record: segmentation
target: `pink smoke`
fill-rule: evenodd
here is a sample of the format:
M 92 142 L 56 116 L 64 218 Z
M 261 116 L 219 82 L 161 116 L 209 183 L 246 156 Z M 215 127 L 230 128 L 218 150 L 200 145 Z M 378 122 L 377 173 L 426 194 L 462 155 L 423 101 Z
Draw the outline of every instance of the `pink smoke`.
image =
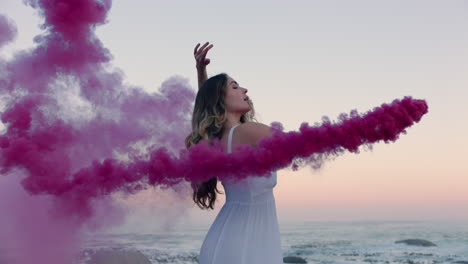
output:
M 114 156 L 124 161 L 132 153 L 144 152 L 155 144 L 176 151 L 184 146 L 183 140 L 190 130 L 190 113 L 195 94 L 186 79 L 173 77 L 165 81 L 157 93 L 148 93 L 138 87 L 124 86 L 121 72 L 108 70 L 112 57 L 94 34 L 95 27 L 106 22 L 107 13 L 110 8 L 110 1 L 84 1 L 80 0 L 48 1 L 25 1 L 44 17 L 43 33 L 34 38 L 35 45 L 32 49 L 19 52 L 8 62 L 0 58 L 0 72 L 1 120 L 6 128 L 0 136 L 0 176 L 15 179 L 7 183 L 2 181 L 2 187 L 9 190 L 10 195 L 3 193 L 6 202 L 0 204 L 2 218 L 0 231 L 2 243 L 7 248 L 22 249 L 15 256 L 15 263 L 30 263 L 33 259 L 38 263 L 72 263 L 72 257 L 79 251 L 80 233 L 83 229 L 94 229 L 121 222 L 123 215 L 107 197 L 89 197 L 63 192 L 71 181 L 73 174 L 97 161 Z M 12 21 L 0 15 L 0 47 L 13 40 L 16 31 Z M 14 197 L 28 197 L 17 188 L 20 183 L 28 195 L 35 194 L 42 202 L 30 203 Z M 101 211 L 112 212 L 104 217 L 99 217 Z M 16 221 L 23 216 L 26 221 Z M 82 200 L 87 206 L 80 205 Z
M 329 156 L 339 155 L 347 151 L 356 152 L 361 145 L 369 146 L 378 141 L 394 141 L 429 110 L 425 101 L 406 97 L 381 106 L 363 115 L 353 111 L 350 115 L 342 114 L 336 124 L 324 117 L 323 124 L 312 127 L 304 122 L 298 131 L 284 133 L 280 122 L 272 123 L 274 137 L 262 139 L 256 148 L 239 145 L 238 152 L 227 154 L 218 140 L 212 147 L 205 143 L 194 146 L 188 150 L 184 149 L 184 138 L 190 131 L 190 121 L 195 93 L 185 79 L 173 77 L 163 83 L 158 93 L 148 93 L 137 87 L 124 86 L 122 74 L 108 70 L 112 57 L 93 32 L 95 27 L 105 23 L 111 4 L 111 0 L 28 0 L 27 4 L 36 9 L 44 19 L 44 33 L 34 38 L 36 45 L 32 50 L 18 52 L 11 61 L 0 60 L 0 94 L 4 100 L 1 119 L 6 129 L 0 137 L 0 170 L 4 177 L 13 177 L 20 182 L 27 192 L 44 198 L 46 202 L 35 205 L 46 210 L 53 209 L 53 214 L 42 215 L 41 222 L 24 223 L 33 230 L 39 227 L 40 231 L 16 236 L 15 232 L 21 232 L 21 226 L 16 226 L 8 236 L 20 246 L 31 250 L 31 258 L 42 259 L 41 263 L 65 263 L 79 248 L 79 233 L 83 226 L 101 226 L 118 221 L 119 213 L 112 219 L 96 219 L 96 210 L 106 206 L 109 195 L 115 192 L 134 193 L 150 185 L 169 187 L 185 181 L 202 181 L 216 176 L 222 179 L 230 177 L 240 179 L 253 174 L 261 175 L 271 170 L 281 169 L 290 166 L 294 169 L 310 163 L 316 169 Z M 59 242 L 69 252 L 60 258 L 46 257 L 41 253 L 47 250 L 39 237 L 58 232 L 64 236 Z M 0 15 L 0 47 L 14 39 L 16 29 L 9 20 Z M 48 218 L 57 218 L 61 225 L 46 225 Z M 22 212 L 27 214 L 32 212 L 28 206 Z M 17 263 L 29 263 L 29 258 Z M 102 206 L 96 208 L 98 201 Z
M 124 190 L 128 192 L 138 191 L 141 187 L 138 183 L 145 182 L 154 185 L 174 185 L 184 180 L 191 181 L 204 181 L 216 176 L 221 179 L 230 178 L 241 179 L 253 174 L 262 175 L 269 171 L 285 168 L 292 164 L 292 169 L 297 169 L 300 163 L 307 163 L 319 168 L 323 158 L 312 156 L 317 154 L 328 155 L 338 155 L 346 150 L 356 153 L 361 145 L 369 145 L 382 140 L 388 142 L 397 140 L 400 133 L 406 133 L 405 129 L 421 119 L 429 111 L 425 101 L 406 97 L 401 100 L 395 100 L 390 104 L 384 104 L 361 116 L 354 110 L 349 118 L 346 114 L 341 114 L 339 123 L 332 123 L 326 117 L 323 124 L 319 126 L 311 127 L 306 123 L 302 124 L 299 132 L 294 131 L 283 133 L 281 124 L 277 122 L 272 124 L 273 136 L 259 141 L 258 148 L 253 148 L 247 145 L 238 146 L 237 152 L 227 154 L 218 139 L 212 147 L 205 142 L 194 146 L 187 150 L 181 150 L 178 157 L 170 153 L 163 147 L 151 152 L 148 160 L 135 155 L 130 162 L 123 162 L 112 159 L 107 159 L 102 162 L 96 162 L 90 167 L 84 168 L 74 175 L 72 180 L 59 189 L 49 190 L 53 193 L 66 194 L 73 194 L 75 199 L 80 199 L 80 206 L 87 206 L 85 200 L 90 198 L 109 194 L 117 190 Z M 86 211 L 85 207 L 75 209 Z

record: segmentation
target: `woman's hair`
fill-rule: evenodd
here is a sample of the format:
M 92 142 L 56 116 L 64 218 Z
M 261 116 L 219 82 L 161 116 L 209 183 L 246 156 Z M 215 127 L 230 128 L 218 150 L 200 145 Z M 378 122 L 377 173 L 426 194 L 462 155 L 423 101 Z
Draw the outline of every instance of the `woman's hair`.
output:
M 225 100 L 228 76 L 225 72 L 209 78 L 200 88 L 196 96 L 192 119 L 192 132 L 186 137 L 185 142 L 186 147 L 189 148 L 194 145 L 198 144 L 201 140 L 205 140 L 209 141 L 215 138 L 221 139 L 224 129 L 225 122 L 227 119 L 227 113 Z M 204 182 L 194 182 L 191 184 L 193 191 L 193 201 L 202 209 L 214 209 L 214 204 L 216 200 L 216 193 L 222 194 L 217 188 L 217 177 L 214 177 Z M 248 102 L 251 106 L 251 110 L 241 116 L 240 121 L 242 123 L 255 120 L 255 114 L 252 102 Z

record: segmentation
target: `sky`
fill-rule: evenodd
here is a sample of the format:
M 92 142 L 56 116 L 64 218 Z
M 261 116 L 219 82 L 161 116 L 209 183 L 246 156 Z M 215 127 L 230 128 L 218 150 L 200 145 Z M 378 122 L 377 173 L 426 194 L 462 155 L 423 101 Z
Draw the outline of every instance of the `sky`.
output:
M 468 105 L 468 2 L 464 0 L 358 1 L 273 1 L 171 1 L 115 0 L 108 18 L 108 23 L 97 28 L 97 35 L 114 56 L 113 66 L 126 74 L 125 82 L 155 92 L 163 81 L 175 75 L 188 78 L 195 91 L 197 80 L 193 50 L 197 42 L 209 41 L 215 45 L 209 52 L 208 76 L 226 72 L 245 88 L 254 103 L 258 121 L 267 125 L 274 121 L 282 122 L 286 131 L 297 130 L 302 122 L 321 122 L 322 115 L 336 120 L 339 114 L 355 109 L 362 113 L 382 104 L 408 96 L 427 100 L 429 112 L 394 143 L 377 143 L 372 151 L 362 149 L 360 154 L 349 153 L 328 162 L 318 171 L 307 168 L 298 171 L 278 170 L 278 183 L 274 190 L 279 222 L 324 221 L 422 220 L 468 220 Z M 220 197 L 214 211 L 202 211 L 195 206 L 186 195 L 148 191 L 122 202 L 133 209 L 126 226 L 152 226 L 160 214 L 183 223 L 199 223 L 207 225 L 212 222 L 224 202 L 224 196 Z M 1 0 L 0 11 L 14 21 L 19 30 L 16 40 L 1 50 L 0 55 L 7 58 L 15 52 L 32 46 L 34 36 L 40 33 L 41 18 L 19 0 Z

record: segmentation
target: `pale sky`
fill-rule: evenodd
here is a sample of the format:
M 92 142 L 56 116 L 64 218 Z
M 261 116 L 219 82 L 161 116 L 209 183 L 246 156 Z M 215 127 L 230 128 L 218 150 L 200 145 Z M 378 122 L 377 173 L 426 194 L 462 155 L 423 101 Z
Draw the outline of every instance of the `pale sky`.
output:
M 215 45 L 208 55 L 212 62 L 208 67 L 208 75 L 226 72 L 247 89 L 262 123 L 281 122 L 287 130 L 297 130 L 302 122 L 320 122 L 323 115 L 335 120 L 340 113 L 356 109 L 361 112 L 405 96 L 428 100 L 429 113 L 396 142 L 389 144 L 375 144 L 373 152 L 363 151 L 358 155 L 349 153 L 325 164 L 321 171 L 315 172 L 306 168 L 296 172 L 285 170 L 278 171 L 278 185 L 274 187 L 279 221 L 338 220 L 468 220 L 468 106 L 468 1 L 463 0 L 321 1 L 171 1 L 115 0 L 108 19 L 109 23 L 98 28 L 98 35 L 114 56 L 114 66 L 125 72 L 127 83 L 140 86 L 149 91 L 156 91 L 163 81 L 176 74 L 189 79 L 195 90 L 196 76 L 193 48 L 197 42 L 209 41 Z M 24 6 L 20 0 L 1 0 L 0 12 L 15 21 L 19 32 L 17 40 L 0 51 L 1 56 L 8 57 L 15 51 L 31 47 L 33 37 L 40 32 L 38 25 L 40 21 L 31 8 Z M 210 224 L 225 201 L 222 196 L 214 212 L 205 212 L 185 203 L 187 219 Z M 165 209 L 155 209 L 160 213 Z

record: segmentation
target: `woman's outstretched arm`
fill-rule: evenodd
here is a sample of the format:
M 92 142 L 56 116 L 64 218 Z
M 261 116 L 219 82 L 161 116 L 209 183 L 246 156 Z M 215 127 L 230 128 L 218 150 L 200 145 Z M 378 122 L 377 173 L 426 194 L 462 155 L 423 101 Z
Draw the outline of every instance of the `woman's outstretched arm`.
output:
M 206 66 L 210 63 L 210 59 L 206 57 L 207 53 L 213 46 L 213 44 L 208 45 L 209 43 L 210 42 L 206 42 L 199 50 L 200 43 L 197 44 L 194 50 L 194 56 L 196 61 L 196 65 L 198 78 L 198 88 L 200 89 L 203 84 L 207 79 L 207 75 Z

